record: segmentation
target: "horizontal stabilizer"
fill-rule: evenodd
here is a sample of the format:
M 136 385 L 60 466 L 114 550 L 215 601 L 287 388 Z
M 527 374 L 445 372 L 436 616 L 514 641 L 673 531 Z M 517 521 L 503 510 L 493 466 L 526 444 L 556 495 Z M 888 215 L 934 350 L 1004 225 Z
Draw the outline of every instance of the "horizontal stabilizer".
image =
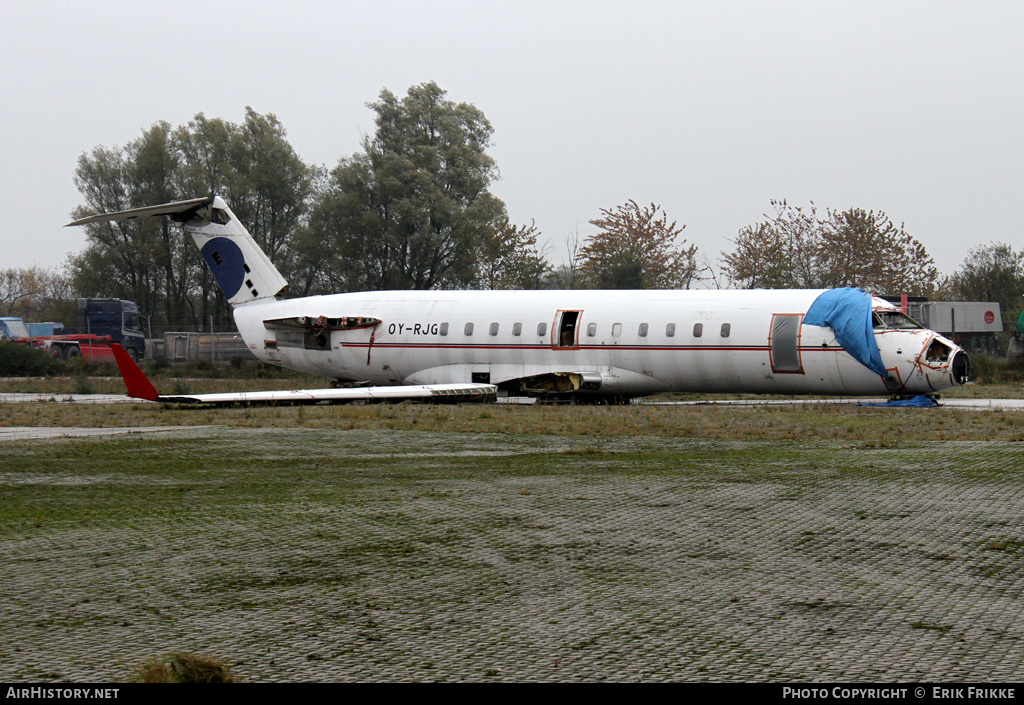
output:
M 91 223 L 116 221 L 139 218 L 144 218 L 161 215 L 172 215 L 185 213 L 199 209 L 213 202 L 213 197 L 203 197 L 171 203 L 91 216 L 68 223 L 65 227 L 85 225 Z
M 321 402 L 382 401 L 386 400 L 425 399 L 437 401 L 491 401 L 496 397 L 497 387 L 493 385 L 468 383 L 368 387 L 222 393 L 187 395 L 160 395 L 138 366 L 119 344 L 113 344 L 114 356 L 131 397 L 160 402 L 212 405 L 253 404 L 312 404 Z

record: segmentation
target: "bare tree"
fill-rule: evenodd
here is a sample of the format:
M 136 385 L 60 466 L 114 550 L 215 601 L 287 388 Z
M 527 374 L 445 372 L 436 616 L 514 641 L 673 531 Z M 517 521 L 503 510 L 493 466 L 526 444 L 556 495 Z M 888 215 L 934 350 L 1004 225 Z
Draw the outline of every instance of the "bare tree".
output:
M 0 271 L 0 315 L 21 317 L 31 321 L 37 321 L 47 319 L 64 320 L 69 312 L 74 313 L 74 301 L 75 297 L 68 274 L 55 270 L 48 270 L 33 266 L 29 268 L 12 268 Z
M 564 239 L 565 255 L 565 262 L 557 268 L 551 271 L 549 277 L 549 288 L 566 289 L 575 289 L 580 287 L 580 269 L 582 262 L 582 254 L 583 246 L 578 227 L 573 231 L 567 234 Z
M 824 218 L 819 216 L 813 203 L 805 210 L 781 200 L 771 202 L 777 211 L 764 222 L 744 227 L 733 242 L 736 249 L 723 255 L 723 271 L 732 282 L 743 288 L 831 288 L 854 286 L 878 292 L 928 294 L 934 290 L 938 275 L 934 262 L 922 244 L 906 232 L 905 225 L 895 226 L 885 213 L 853 208 L 843 211 L 828 210 Z

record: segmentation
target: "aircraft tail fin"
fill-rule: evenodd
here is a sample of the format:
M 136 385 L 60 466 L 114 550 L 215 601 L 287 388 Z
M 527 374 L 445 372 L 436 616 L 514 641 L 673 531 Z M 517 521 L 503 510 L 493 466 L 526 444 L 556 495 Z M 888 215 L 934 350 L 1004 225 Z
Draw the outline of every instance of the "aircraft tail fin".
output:
M 184 224 L 213 274 L 224 295 L 232 305 L 278 296 L 288 288 L 288 282 L 280 273 L 245 228 L 220 197 L 213 196 L 87 217 L 68 224 L 70 226 L 164 215 Z
M 114 343 L 111 347 L 120 372 L 126 385 L 130 397 L 154 401 L 158 399 L 159 393 L 145 375 L 120 344 Z

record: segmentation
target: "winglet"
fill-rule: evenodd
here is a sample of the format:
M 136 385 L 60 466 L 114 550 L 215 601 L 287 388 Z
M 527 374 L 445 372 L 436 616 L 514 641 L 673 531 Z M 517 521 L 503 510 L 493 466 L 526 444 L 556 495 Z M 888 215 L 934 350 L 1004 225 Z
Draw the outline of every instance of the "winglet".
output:
M 131 358 L 121 345 L 114 343 L 111 347 L 120 372 L 125 383 L 130 397 L 154 401 L 158 399 L 159 395 L 157 391 L 135 362 Z

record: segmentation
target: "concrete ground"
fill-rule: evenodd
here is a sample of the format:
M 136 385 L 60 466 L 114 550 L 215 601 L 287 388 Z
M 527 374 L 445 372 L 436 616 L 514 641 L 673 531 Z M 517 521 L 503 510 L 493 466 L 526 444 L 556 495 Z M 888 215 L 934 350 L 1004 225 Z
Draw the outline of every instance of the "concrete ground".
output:
M 179 432 L 183 429 L 179 426 L 113 427 L 92 428 L 84 427 L 14 427 L 0 426 L 0 442 L 18 440 L 108 436 L 146 433 Z

